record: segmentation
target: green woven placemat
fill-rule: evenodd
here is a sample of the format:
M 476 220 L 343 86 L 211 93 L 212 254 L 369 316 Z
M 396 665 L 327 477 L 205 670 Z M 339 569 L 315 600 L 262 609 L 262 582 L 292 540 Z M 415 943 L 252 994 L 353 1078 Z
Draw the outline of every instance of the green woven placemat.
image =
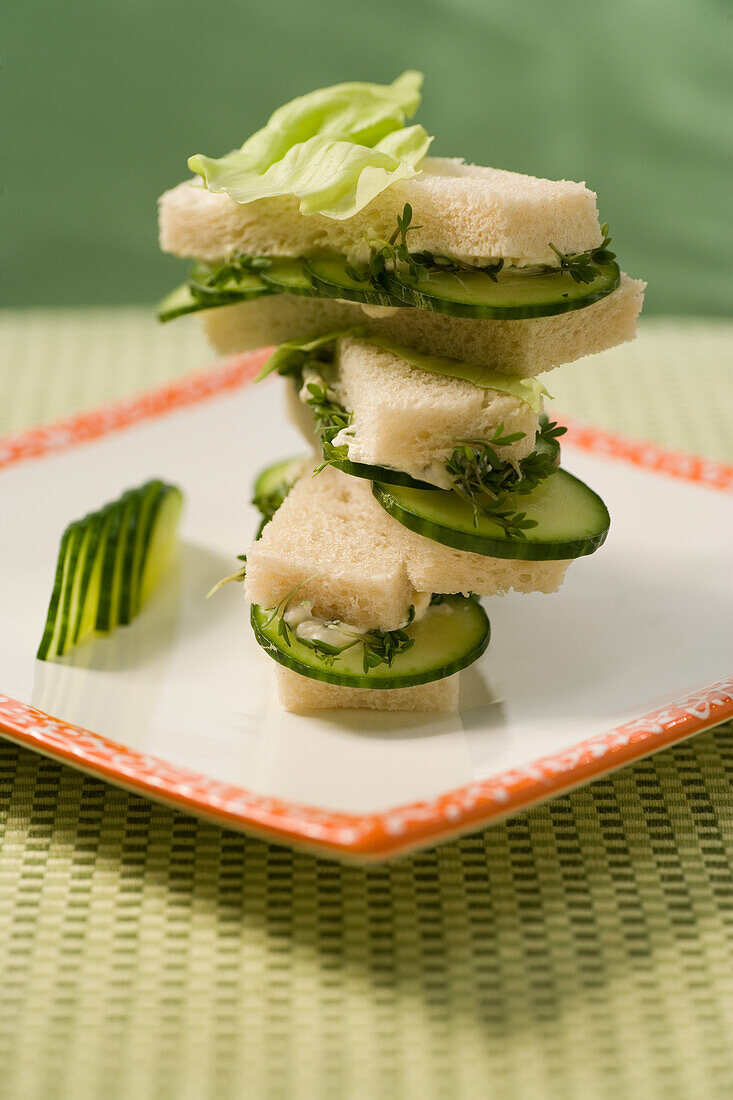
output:
M 0 741 L 0 1097 L 86 1100 L 202 1100 L 252 1098 L 595 1098 L 729 1098 L 733 1093 L 733 874 L 733 723 L 476 835 L 379 869 L 346 868 L 231 833 L 149 803 Z M 579 418 L 733 461 L 733 325 L 691 322 L 646 324 L 636 344 L 548 376 L 558 407 Z M 194 323 L 158 328 L 144 313 L 133 311 L 0 314 L 0 432 L 163 381 L 209 359 Z

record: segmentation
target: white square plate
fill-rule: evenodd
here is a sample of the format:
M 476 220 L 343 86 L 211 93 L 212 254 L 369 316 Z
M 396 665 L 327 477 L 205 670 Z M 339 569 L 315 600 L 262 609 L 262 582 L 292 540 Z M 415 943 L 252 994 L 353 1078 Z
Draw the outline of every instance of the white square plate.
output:
M 487 600 L 493 642 L 481 660 L 461 675 L 461 713 L 448 716 L 340 711 L 298 715 L 281 712 L 275 701 L 269 660 L 254 642 L 240 592 L 229 587 L 207 602 L 203 596 L 249 542 L 257 519 L 249 500 L 255 471 L 273 460 L 302 451 L 302 442 L 281 415 L 278 380 L 247 386 L 263 357 L 259 354 L 236 357 L 160 390 L 0 441 L 0 623 L 0 724 L 6 737 L 117 784 L 235 828 L 342 857 L 384 858 L 464 832 L 576 785 L 733 716 L 733 468 L 626 441 L 592 429 L 572 427 L 563 441 L 563 463 L 599 491 L 613 516 L 609 540 L 597 555 L 574 562 L 560 593 Z M 136 622 L 51 664 L 33 659 L 44 623 L 61 531 L 72 520 L 154 475 L 179 484 L 186 494 L 179 561 Z

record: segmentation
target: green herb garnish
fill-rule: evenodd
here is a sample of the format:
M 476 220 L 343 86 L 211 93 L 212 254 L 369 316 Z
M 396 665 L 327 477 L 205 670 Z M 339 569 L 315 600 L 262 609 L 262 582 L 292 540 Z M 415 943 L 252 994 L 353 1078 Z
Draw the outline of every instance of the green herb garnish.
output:
M 243 582 L 246 575 L 246 565 L 247 557 L 243 553 L 242 555 L 237 555 L 237 560 L 244 562 L 240 569 L 217 582 L 209 591 L 205 598 L 208 599 L 223 586 L 228 583 L 235 582 Z
M 334 445 L 333 440 L 340 431 L 351 424 L 352 414 L 344 406 L 337 402 L 325 382 L 309 381 L 304 385 L 308 395 L 304 401 L 312 411 L 321 435 L 323 457 L 324 461 L 313 470 L 314 476 L 334 461 L 348 459 L 348 445 Z M 328 366 L 321 361 L 318 361 L 318 366 Z M 305 365 L 312 366 L 312 362 Z
M 508 494 L 524 495 L 530 492 L 555 471 L 556 467 L 553 455 L 536 449 L 523 459 L 513 463 L 499 456 L 494 448 L 507 446 L 525 436 L 522 432 L 504 434 L 504 425 L 500 424 L 489 440 L 460 440 L 445 466 L 451 479 L 453 491 L 472 506 L 474 513 L 474 525 L 478 524 L 479 515 L 483 515 L 499 525 L 508 537 L 524 538 L 525 531 L 537 525 L 537 521 L 528 519 L 525 512 L 516 510 L 507 503 Z M 551 442 L 567 430 L 553 422 L 547 422 L 541 426 L 536 442 Z
M 410 204 L 406 202 L 402 214 L 397 216 L 397 227 L 388 240 L 370 240 L 371 252 L 369 262 L 359 267 L 351 265 L 346 266 L 346 273 L 355 280 L 370 283 L 381 288 L 385 288 L 385 275 L 388 271 L 396 269 L 399 264 L 405 265 L 408 274 L 416 282 L 425 282 L 432 272 L 483 271 L 495 282 L 497 273 L 503 268 L 503 259 L 480 268 L 452 258 L 425 250 L 411 253 L 407 241 L 408 233 L 423 227 L 412 224 L 413 211 Z
M 549 246 L 553 251 L 560 261 L 560 270 L 568 273 L 575 282 L 585 284 L 591 283 L 602 273 L 598 265 L 607 264 L 611 262 L 616 258 L 616 254 L 608 249 L 611 239 L 608 235 L 608 224 L 604 224 L 601 228 L 603 239 L 602 243 L 598 248 L 575 254 L 564 254 L 550 242 Z
M 244 276 L 256 274 L 270 266 L 271 260 L 265 257 L 240 254 L 220 265 L 211 265 L 201 262 L 195 263 L 189 272 L 188 285 L 192 295 L 200 301 L 212 302 L 220 298 L 227 299 L 228 295 L 235 293 Z
M 339 629 L 354 640 L 343 649 L 349 649 L 361 644 L 363 650 L 363 669 L 365 673 L 381 664 L 386 664 L 389 668 L 397 656 L 414 646 L 414 639 L 409 637 L 405 629 L 414 620 L 415 610 L 412 605 L 404 628 L 388 631 L 373 630 L 364 632 L 348 630 L 338 620 L 324 621 L 324 627 L 332 626 Z M 291 644 L 293 631 L 284 618 L 296 595 L 311 578 L 307 578 L 299 584 L 272 609 L 266 609 L 269 613 L 265 626 L 279 618 L 277 632 L 287 646 Z M 319 640 L 300 638 L 295 631 L 296 641 L 314 650 L 330 667 L 340 654 Z

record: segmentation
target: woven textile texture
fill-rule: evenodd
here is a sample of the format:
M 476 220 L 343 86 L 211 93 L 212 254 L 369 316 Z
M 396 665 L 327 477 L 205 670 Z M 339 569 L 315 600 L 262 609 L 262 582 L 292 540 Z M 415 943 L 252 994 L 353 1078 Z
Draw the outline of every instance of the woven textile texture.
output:
M 168 810 L 0 741 L 0 1097 L 4 1100 L 163 1100 L 429 1098 L 716 1100 L 733 1096 L 733 727 L 730 723 L 476 835 L 379 868 L 349 868 L 247 838 Z M 733 324 L 688 321 L 647 323 L 636 344 L 545 376 L 560 411 L 599 424 L 733 462 Z M 159 329 L 143 311 L 11 312 L 0 316 L 0 433 L 158 383 L 208 360 L 194 321 Z

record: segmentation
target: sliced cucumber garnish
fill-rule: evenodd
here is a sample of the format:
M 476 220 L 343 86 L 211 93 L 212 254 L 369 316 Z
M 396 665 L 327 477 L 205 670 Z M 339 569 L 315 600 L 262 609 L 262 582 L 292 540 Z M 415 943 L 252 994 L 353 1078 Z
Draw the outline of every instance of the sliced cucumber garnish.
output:
M 91 515 L 86 519 L 94 538 L 94 546 L 87 554 L 80 580 L 80 595 L 77 615 L 73 635 L 70 640 L 73 645 L 78 644 L 94 633 L 99 604 L 103 564 L 106 554 L 106 543 L 113 526 L 115 506 L 110 505 Z
M 36 656 L 43 660 L 60 656 L 92 634 L 109 633 L 116 625 L 130 622 L 138 613 L 166 568 L 174 543 L 183 497 L 177 488 L 156 480 L 123 494 L 121 498 L 69 525 L 62 537 L 52 595 L 49 605 L 43 637 Z
M 179 489 L 158 481 L 158 487 L 153 499 L 148 521 L 141 535 L 140 555 L 136 559 L 135 569 L 132 579 L 134 587 L 133 615 L 138 614 L 165 573 L 176 545 L 178 524 L 183 504 L 183 497 Z
M 44 631 L 37 655 L 40 660 L 64 651 L 66 636 L 64 614 L 64 606 L 69 598 L 69 591 L 74 578 L 73 565 L 81 532 L 79 523 L 72 523 L 64 532 L 59 550 L 53 588 L 48 610 Z
M 422 619 L 406 628 L 406 632 L 415 642 L 410 648 L 394 657 L 391 667 L 383 664 L 364 672 L 362 646 L 358 643 L 327 658 L 296 638 L 293 630 L 281 631 L 281 618 L 255 604 L 251 610 L 251 621 L 257 641 L 273 659 L 303 676 L 329 683 L 348 687 L 386 689 L 420 685 L 449 676 L 476 661 L 487 648 L 490 637 L 490 626 L 485 611 L 477 600 L 457 595 L 443 596 L 441 603 L 430 606 Z
M 262 281 L 275 292 L 307 296 L 313 296 L 317 293 L 310 280 L 305 270 L 304 260 L 296 258 L 274 258 L 267 268 L 263 269 L 260 273 Z
M 376 305 L 389 306 L 400 306 L 404 304 L 400 298 L 395 299 L 389 291 L 367 280 L 355 279 L 348 271 L 349 265 L 343 257 L 332 255 L 327 256 L 309 257 L 304 262 L 305 271 L 317 293 L 322 297 L 336 298 Z
M 537 524 L 523 533 L 524 537 L 508 536 L 497 523 L 480 514 L 475 518 L 472 506 L 452 491 L 435 489 L 429 491 L 372 483 L 373 495 L 390 515 L 417 534 L 452 547 L 490 557 L 524 560 L 551 560 L 570 559 L 594 553 L 605 540 L 610 524 L 609 514 L 601 498 L 580 480 L 563 470 L 559 470 L 526 495 L 513 494 L 507 497 L 508 506 L 524 513 Z
M 397 271 L 387 274 L 387 285 L 392 294 L 406 305 L 459 317 L 491 319 L 522 319 L 555 315 L 583 308 L 613 292 L 619 286 L 620 270 L 615 262 L 598 265 L 600 272 L 591 283 L 576 283 L 567 272 L 549 268 L 505 268 L 496 275 L 496 281 L 483 271 L 431 271 L 427 279 L 419 282 L 411 277 L 408 272 Z

